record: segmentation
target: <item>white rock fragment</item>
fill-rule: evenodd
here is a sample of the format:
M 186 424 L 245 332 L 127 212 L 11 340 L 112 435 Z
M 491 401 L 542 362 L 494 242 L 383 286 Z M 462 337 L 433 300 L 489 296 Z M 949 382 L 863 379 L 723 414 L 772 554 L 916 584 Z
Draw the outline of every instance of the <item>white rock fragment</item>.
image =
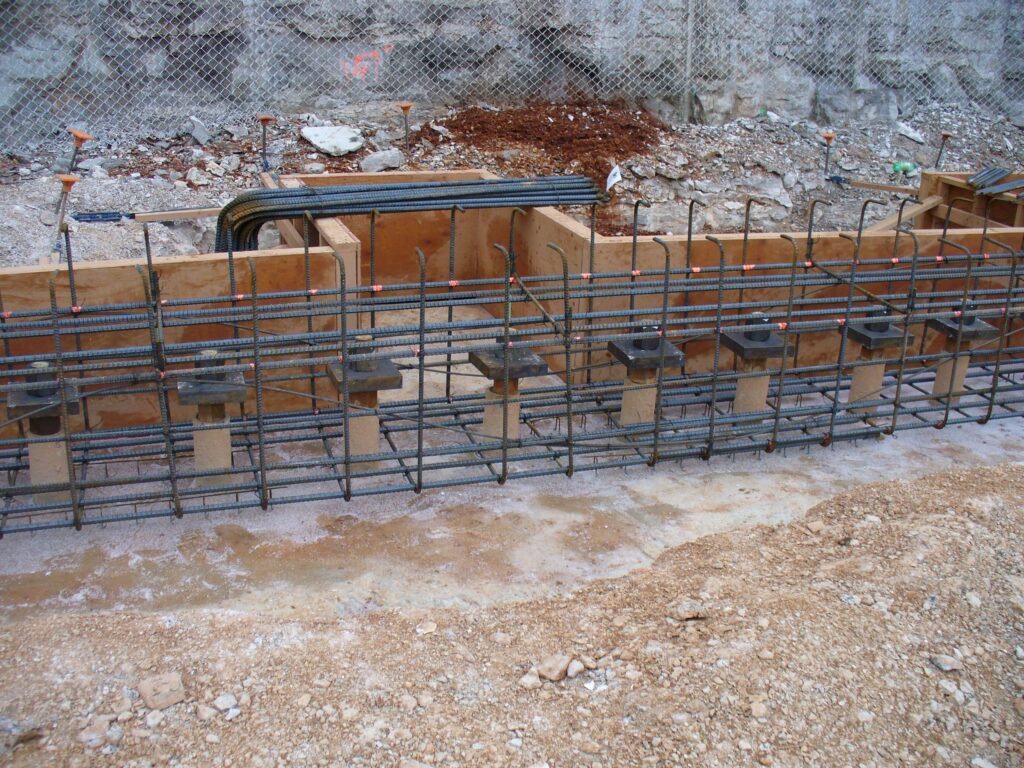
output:
M 541 687 L 542 683 L 539 677 L 538 671 L 536 668 L 532 668 L 520 678 L 518 682 L 521 687 L 531 690 Z
M 569 664 L 566 671 L 566 676 L 571 679 L 577 677 L 585 668 L 583 662 L 578 659 L 573 659 Z
M 919 132 L 910 126 L 902 122 L 896 122 L 897 133 L 919 144 L 925 144 L 925 137 Z
M 334 156 L 342 156 L 359 150 L 364 144 L 364 139 L 359 129 L 346 126 L 308 126 L 301 129 L 301 136 L 315 146 L 322 152 Z
M 232 708 L 237 706 L 237 699 L 233 694 L 225 692 L 220 695 L 214 700 L 213 705 L 219 711 L 224 712 Z
M 154 729 L 162 723 L 165 717 L 161 710 L 151 710 L 146 716 L 145 721 L 148 728 Z
M 941 654 L 935 654 L 930 657 L 931 662 L 939 671 L 948 672 L 959 671 L 963 669 L 963 665 L 961 661 L 952 656 Z
M 405 160 L 404 154 L 399 149 L 388 149 L 372 153 L 361 160 L 359 164 L 361 170 L 365 173 L 375 173 L 390 169 L 396 169 L 401 167 Z
M 416 626 L 415 631 L 417 635 L 426 635 L 435 633 L 437 630 L 437 625 L 434 621 L 426 620 L 421 622 Z

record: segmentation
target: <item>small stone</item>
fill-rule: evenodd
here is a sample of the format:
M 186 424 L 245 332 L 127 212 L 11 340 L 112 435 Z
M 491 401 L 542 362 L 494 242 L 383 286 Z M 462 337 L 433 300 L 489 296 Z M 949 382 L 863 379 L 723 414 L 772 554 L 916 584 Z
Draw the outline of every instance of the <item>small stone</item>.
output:
M 295 703 L 298 708 L 303 709 L 309 706 L 312 700 L 312 695 L 308 693 L 304 693 L 297 698 Z
M 219 711 L 224 712 L 232 708 L 237 706 L 237 699 L 232 693 L 223 693 L 214 700 L 213 705 Z
M 983 603 L 979 595 L 973 592 L 968 592 L 964 595 L 966 600 L 973 608 L 981 608 Z
M 217 716 L 217 711 L 215 708 L 201 704 L 197 708 L 196 714 L 199 720 L 205 722 L 211 720 Z
M 957 659 L 951 656 L 940 654 L 930 656 L 931 663 L 940 671 L 947 672 L 959 671 L 963 669 L 963 664 Z
M 865 724 L 870 723 L 875 719 L 875 714 L 867 710 L 862 709 L 857 711 L 856 716 L 857 720 L 861 723 Z
M 209 177 L 197 168 L 193 167 L 186 174 L 186 181 L 195 186 L 204 186 L 208 185 L 212 182 Z
M 138 686 L 139 693 L 146 707 L 150 709 L 161 710 L 185 700 L 185 692 L 181 676 L 176 671 L 147 678 L 141 681 Z
M 211 132 L 203 122 L 198 118 L 194 116 L 190 116 L 190 125 L 189 132 L 192 137 L 198 144 L 203 145 L 207 144 L 212 138 Z
M 344 707 L 342 710 L 342 719 L 347 722 L 350 722 L 358 718 L 359 714 L 359 710 L 354 707 Z
M 979 756 L 976 756 L 972 759 L 970 764 L 972 768 L 998 768 L 996 765 L 986 759 Z
M 821 532 L 825 527 L 825 523 L 821 520 L 814 520 L 806 522 L 806 526 L 811 533 L 817 534 Z
M 411 712 L 415 710 L 418 704 L 416 698 L 409 694 L 404 694 L 399 697 L 399 705 L 401 709 L 407 712 Z
M 600 753 L 601 749 L 600 745 L 595 741 L 588 739 L 584 739 L 580 744 L 581 751 L 588 754 L 596 754 Z
M 499 631 L 493 634 L 491 639 L 497 644 L 507 646 L 511 644 L 512 638 L 511 634 Z
M 925 144 L 925 137 L 919 132 L 910 126 L 902 122 L 897 122 L 896 125 L 898 134 L 903 136 L 919 144 Z
M 531 690 L 541 687 L 542 683 L 539 677 L 538 670 L 535 668 L 531 668 L 528 672 L 521 677 L 518 682 L 521 687 Z
M 540 677 L 555 682 L 560 681 L 566 677 L 568 667 L 572 658 L 564 654 L 554 654 L 543 661 L 538 665 L 537 670 Z
M 326 171 L 327 167 L 324 163 L 316 162 L 309 162 L 304 165 L 303 168 L 306 173 L 313 174 L 320 174 Z
M 751 716 L 755 718 L 763 718 L 767 716 L 768 712 L 768 708 L 764 702 L 756 701 L 751 704 Z
M 434 768 L 430 764 L 424 763 L 414 759 L 404 758 L 399 762 L 399 768 Z
M 572 679 L 578 676 L 585 668 L 583 662 L 578 659 L 573 659 L 569 664 L 566 671 L 566 674 L 568 678 Z
M 148 728 L 154 729 L 162 723 L 164 719 L 164 713 L 160 710 L 151 710 L 146 716 L 145 721 Z
M 226 155 L 220 159 L 219 163 L 224 170 L 228 172 L 234 172 L 239 170 L 241 163 L 241 158 L 237 155 L 231 154 L 233 155 Z
M 432 695 L 425 693 L 417 695 L 416 700 L 417 704 L 421 707 L 426 708 L 432 705 L 434 701 L 434 697 Z
M 228 710 L 225 714 L 225 719 L 230 722 L 240 716 L 241 710 L 237 707 L 233 707 Z
M 677 602 L 670 610 L 669 616 L 679 621 L 687 621 L 702 620 L 708 618 L 708 613 L 705 607 L 701 602 L 690 599 L 684 599 Z
M 426 635 L 435 633 L 438 627 L 436 623 L 430 620 L 426 620 L 421 622 L 416 626 L 415 631 L 417 635 Z
M 396 169 L 401 167 L 405 160 L 404 154 L 399 150 L 393 148 L 372 153 L 360 160 L 360 170 L 366 173 L 377 173 L 389 169 Z
M 220 737 L 216 734 L 212 733 L 208 733 L 205 737 L 207 743 L 215 744 L 220 742 Z

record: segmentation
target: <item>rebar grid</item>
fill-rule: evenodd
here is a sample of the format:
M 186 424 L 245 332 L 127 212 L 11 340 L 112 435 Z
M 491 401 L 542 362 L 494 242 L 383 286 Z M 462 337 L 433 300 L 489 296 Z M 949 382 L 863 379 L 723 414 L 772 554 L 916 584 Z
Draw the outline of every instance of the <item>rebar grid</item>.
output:
M 571 272 L 564 251 L 550 243 L 563 268 L 552 274 L 520 274 L 513 244 L 516 210 L 510 211 L 509 244 L 494 244 L 505 265 L 499 274 L 455 281 L 456 217 L 452 208 L 447 280 L 428 280 L 426 258 L 418 248 L 419 280 L 357 286 L 338 256 L 338 285 L 313 285 L 308 246 L 315 221 L 305 216 L 304 290 L 260 291 L 258 262 L 248 258 L 248 291 L 241 292 L 231 254 L 224 292 L 198 297 L 163 296 L 158 263 L 137 269 L 145 300 L 78 307 L 73 263 L 68 262 L 69 304 L 63 304 L 51 277 L 49 306 L 11 312 L 0 307 L 0 392 L 10 411 L 0 438 L 0 470 L 4 471 L 0 534 L 356 497 L 659 463 L 891 435 L 899 431 L 1008 418 L 1024 415 L 1024 343 L 1020 337 L 1019 251 L 983 233 L 978 253 L 941 237 L 938 254 L 921 254 L 914 231 L 900 232 L 914 247 L 911 256 L 859 259 L 862 234 L 848 235 L 850 258 L 816 259 L 812 216 L 805 251 L 787 234 L 791 260 L 748 265 L 746 241 L 731 255 L 717 238 L 718 265 L 694 266 L 691 237 L 679 245 L 655 239 L 665 252 L 663 269 L 637 269 L 635 241 L 630 269 Z M 180 382 L 210 385 L 233 375 L 250 394 L 225 424 L 182 419 Z M 750 332 L 753 317 L 795 351 L 750 371 L 722 346 L 725 336 Z M 349 381 L 361 363 L 396 363 L 408 387 L 370 407 L 354 401 Z M 661 344 L 656 377 L 635 384 L 605 353 L 609 343 L 632 344 L 654 334 Z M 849 335 L 874 321 L 885 310 L 899 341 L 880 358 L 854 358 Z M 116 428 L 96 426 L 89 417 L 125 396 L 154 404 L 149 421 Z M 69 482 L 33 483 L 30 449 L 43 444 L 63 446 Z M 231 467 L 205 470 L 196 466 L 196 442 L 204 431 L 229 428 Z M 39 364 L 54 372 L 57 409 L 10 412 L 13 396 L 40 391 Z M 545 359 L 554 373 L 511 388 L 513 357 L 529 350 Z M 350 441 L 354 418 L 379 417 L 379 450 L 355 454 Z M 745 413 L 732 407 L 745 381 L 768 376 L 764 407 Z M 885 368 L 877 389 L 850 402 L 851 382 L 858 369 L 881 362 Z M 471 354 L 496 352 L 503 364 L 493 383 L 498 401 L 484 389 L 488 379 L 467 364 Z M 653 410 L 639 423 L 623 423 L 623 400 L 640 391 L 653 392 Z M 943 396 L 932 391 L 941 369 L 966 365 L 963 385 Z M 42 414 L 59 420 L 59 428 L 42 435 L 24 425 Z M 665 356 L 672 347 L 689 355 L 681 369 L 668 369 Z M 487 432 L 487 408 L 501 408 L 501 433 Z M 991 335 L 980 343 L 967 343 L 978 322 L 993 326 Z M 189 329 L 189 340 L 166 341 L 173 329 Z M 288 332 L 269 330 L 291 320 Z M 215 349 L 219 365 L 204 363 Z M 327 373 L 337 363 L 340 380 Z

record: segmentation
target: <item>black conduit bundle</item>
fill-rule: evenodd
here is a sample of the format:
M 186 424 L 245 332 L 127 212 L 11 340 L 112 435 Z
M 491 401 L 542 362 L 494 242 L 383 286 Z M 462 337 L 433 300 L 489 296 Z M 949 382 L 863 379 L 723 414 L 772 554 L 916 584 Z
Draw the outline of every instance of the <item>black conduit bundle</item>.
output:
M 259 230 L 266 221 L 303 217 L 307 212 L 315 218 L 371 213 L 375 210 L 381 213 L 398 213 L 450 209 L 457 204 L 465 209 L 555 206 L 562 205 L 591 205 L 601 201 L 600 193 L 592 181 L 584 176 L 553 176 L 549 177 L 441 182 L 414 182 L 385 184 L 308 187 L 251 191 L 238 196 L 222 209 L 217 221 L 216 246 L 217 251 L 257 250 Z

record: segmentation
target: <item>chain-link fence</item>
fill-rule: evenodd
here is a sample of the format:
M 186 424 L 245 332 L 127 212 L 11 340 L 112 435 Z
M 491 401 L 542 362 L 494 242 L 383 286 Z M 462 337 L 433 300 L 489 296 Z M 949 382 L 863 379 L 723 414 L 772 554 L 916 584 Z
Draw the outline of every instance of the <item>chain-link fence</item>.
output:
M 326 109 L 368 100 L 403 98 L 439 103 L 618 98 L 643 101 L 688 119 L 718 119 L 765 110 L 829 120 L 890 118 L 920 101 L 972 102 L 1002 113 L 1024 114 L 1024 4 L 1016 0 L 514 0 L 510 2 L 355 0 L 0 0 L 0 142 L 5 149 L 25 148 L 54 136 L 68 124 L 81 123 L 102 136 L 135 136 L 176 130 L 191 114 L 218 124 L 263 110 Z

